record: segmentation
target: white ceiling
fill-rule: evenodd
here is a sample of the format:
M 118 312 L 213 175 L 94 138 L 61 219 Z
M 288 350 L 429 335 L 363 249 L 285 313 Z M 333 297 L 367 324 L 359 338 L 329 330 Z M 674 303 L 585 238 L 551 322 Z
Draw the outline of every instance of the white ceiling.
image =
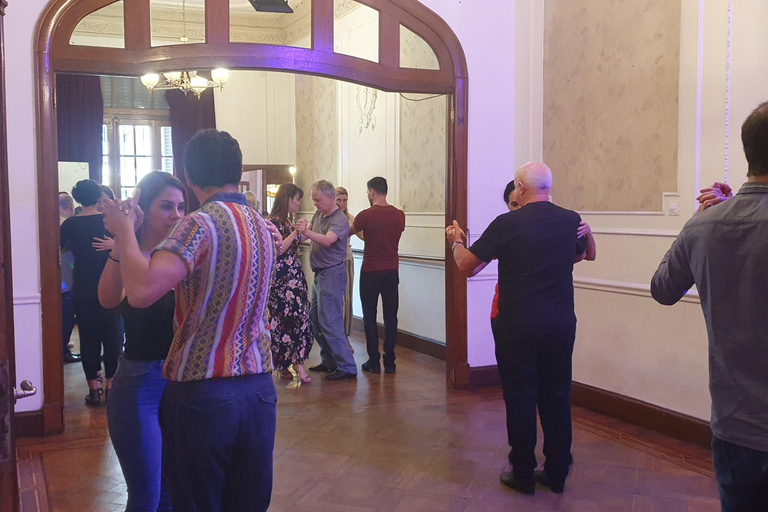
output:
M 230 12 L 243 13 L 257 13 L 248 1 L 249 0 L 230 0 Z M 152 7 L 175 8 L 182 9 L 182 0 L 151 0 Z M 201 10 L 204 8 L 205 0 L 186 0 L 186 8 Z M 288 4 L 295 10 L 297 6 L 312 0 L 288 0 Z M 264 14 L 268 13 L 260 13 Z

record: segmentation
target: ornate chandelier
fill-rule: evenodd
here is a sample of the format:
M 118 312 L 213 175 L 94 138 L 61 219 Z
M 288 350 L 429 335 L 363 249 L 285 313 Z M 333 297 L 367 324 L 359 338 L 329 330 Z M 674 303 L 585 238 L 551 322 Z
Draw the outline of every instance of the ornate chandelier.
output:
M 202 92 L 209 88 L 218 88 L 221 90 L 229 78 L 229 70 L 222 68 L 216 68 L 211 71 L 211 80 L 199 75 L 196 71 L 175 71 L 162 73 L 163 81 L 158 73 L 149 73 L 142 76 L 140 81 L 151 91 L 158 90 L 181 89 L 185 94 L 192 92 L 199 99 Z
M 197 71 L 175 71 L 162 73 L 164 79 L 161 81 L 160 75 L 156 73 L 149 73 L 140 77 L 141 81 L 151 92 L 155 90 L 164 90 L 179 89 L 183 91 L 185 95 L 191 91 L 199 100 L 202 92 L 209 88 L 218 88 L 222 90 L 224 85 L 229 78 L 229 71 L 224 68 L 216 68 L 211 71 L 211 80 L 197 74 Z M 182 0 L 182 35 L 180 38 L 181 44 L 186 44 L 189 39 L 187 35 L 186 16 L 186 0 Z

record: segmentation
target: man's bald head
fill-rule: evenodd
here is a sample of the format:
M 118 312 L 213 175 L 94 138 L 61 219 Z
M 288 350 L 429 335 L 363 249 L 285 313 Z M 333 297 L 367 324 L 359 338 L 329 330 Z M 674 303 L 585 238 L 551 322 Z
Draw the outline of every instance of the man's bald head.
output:
M 552 186 L 552 175 L 551 171 L 547 165 L 541 162 L 529 162 L 518 169 L 515 174 L 516 189 L 518 190 L 518 199 L 525 199 L 520 204 L 524 204 L 536 196 L 548 196 Z

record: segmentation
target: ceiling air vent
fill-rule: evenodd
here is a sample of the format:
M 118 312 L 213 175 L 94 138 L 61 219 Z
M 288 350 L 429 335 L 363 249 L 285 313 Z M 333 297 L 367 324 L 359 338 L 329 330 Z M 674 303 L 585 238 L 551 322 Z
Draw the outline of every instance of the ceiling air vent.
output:
M 256 11 L 263 12 L 286 13 L 294 13 L 293 9 L 288 4 L 286 0 L 249 0 Z

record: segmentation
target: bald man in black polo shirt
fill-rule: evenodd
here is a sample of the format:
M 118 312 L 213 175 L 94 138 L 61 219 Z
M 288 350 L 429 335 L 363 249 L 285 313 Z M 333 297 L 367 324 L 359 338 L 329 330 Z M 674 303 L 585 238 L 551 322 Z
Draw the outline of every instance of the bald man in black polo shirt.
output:
M 576 326 L 572 273 L 574 262 L 586 257 L 586 240 L 576 234 L 581 220 L 577 213 L 554 205 L 549 200 L 552 178 L 550 169 L 540 161 L 522 166 L 515 174 L 516 198 L 522 208 L 498 216 L 468 250 L 464 245 L 464 233 L 455 221 L 446 231 L 456 264 L 462 272 L 469 274 L 496 258 L 499 263 L 499 314 L 497 318 L 496 356 L 506 405 L 510 468 L 501 473 L 501 483 L 520 492 L 533 494 L 536 480 L 558 493 L 562 492 L 571 461 L 572 432 L 570 403 L 571 365 Z M 544 445 L 545 464 L 543 471 L 535 471 L 537 463 L 534 453 L 537 437 L 537 406 L 545 438 Z

